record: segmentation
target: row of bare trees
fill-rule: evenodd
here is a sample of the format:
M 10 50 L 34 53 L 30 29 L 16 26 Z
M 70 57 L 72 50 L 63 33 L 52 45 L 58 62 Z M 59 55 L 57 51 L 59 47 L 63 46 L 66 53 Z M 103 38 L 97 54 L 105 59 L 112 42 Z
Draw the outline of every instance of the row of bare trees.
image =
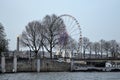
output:
M 102 57 L 106 58 L 110 57 L 115 58 L 119 57 L 120 53 L 120 42 L 119 44 L 116 40 L 112 40 L 108 41 L 104 40 L 103 39 L 97 42 L 92 42 L 88 39 L 90 38 L 84 37 L 83 38 L 83 45 L 82 43 L 83 47 L 83 58 L 86 58 L 86 54 L 89 55 L 89 58 L 93 57 L 92 56 L 93 53 L 95 57 L 98 58 L 104 58 Z
M 64 49 L 64 50 L 68 49 L 70 50 L 75 49 L 73 50 L 78 49 L 77 46 L 78 43 L 73 40 L 69 35 L 66 30 L 66 26 L 61 18 L 60 18 L 54 14 L 52 15 L 47 15 L 41 20 L 43 21 L 35 21 L 29 22 L 25 28 L 25 29 L 22 33 L 20 37 L 20 41 L 22 46 L 27 47 L 31 50 L 29 51 L 34 51 L 37 59 L 38 57 L 38 53 L 40 50 L 44 50 L 45 49 L 50 55 L 51 60 L 52 58 L 53 49 L 55 49 L 59 47 L 60 49 Z M 88 37 L 83 37 L 82 44 L 82 51 L 83 49 L 82 56 L 84 58 L 86 58 L 86 55 L 89 55 L 89 58 L 92 58 L 93 53 L 96 58 L 97 58 L 110 57 L 110 56 L 116 58 L 120 53 L 120 45 L 116 40 L 104 41 L 106 40 L 101 40 L 98 42 L 91 42 Z
M 60 43 L 59 39 L 61 35 L 65 32 L 65 26 L 63 20 L 59 18 L 59 20 L 57 16 L 53 14 L 54 15 L 47 15 L 41 20 L 43 21 L 35 21 L 29 22 L 25 28 L 25 29 L 22 33 L 20 37 L 20 41 L 22 45 L 22 46 L 27 47 L 29 47 L 30 50 L 35 52 L 36 56 L 36 58 L 38 57 L 38 53 L 40 49 L 46 49 L 47 52 L 50 53 L 50 58 L 52 59 L 53 48 L 57 48 L 55 47 L 58 46 Z

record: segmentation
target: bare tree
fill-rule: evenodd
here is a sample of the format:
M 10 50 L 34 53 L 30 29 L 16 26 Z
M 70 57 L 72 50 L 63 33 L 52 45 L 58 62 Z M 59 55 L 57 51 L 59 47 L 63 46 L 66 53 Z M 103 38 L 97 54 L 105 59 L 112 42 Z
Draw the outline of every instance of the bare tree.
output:
M 104 49 L 107 56 L 106 56 L 107 58 L 110 50 L 110 42 L 109 41 L 105 41 L 104 45 Z
M 101 39 L 100 42 L 100 47 L 101 59 L 103 54 L 103 53 L 105 49 L 104 48 L 105 40 Z
M 83 57 L 85 58 L 87 47 L 88 49 L 89 43 L 89 39 L 87 37 L 83 37 L 83 41 L 82 39 L 83 43 Z
M 99 42 L 95 42 L 93 46 L 93 49 L 95 53 L 95 57 L 98 58 L 99 56 L 100 49 L 100 45 Z
M 56 44 L 57 46 L 59 42 L 60 34 L 61 36 L 63 32 L 64 34 L 65 26 L 63 20 L 59 18 L 59 20 L 57 16 L 53 14 L 54 15 L 50 16 L 48 15 L 43 18 L 44 32 L 47 32 L 41 36 L 45 37 L 44 38 L 43 44 L 45 48 L 50 54 L 50 58 L 52 59 L 53 48 L 55 48 Z
M 89 42 L 88 48 L 87 48 L 89 52 L 89 58 L 92 58 L 92 54 L 93 48 L 93 43 L 91 42 Z
M 6 39 L 6 35 L 4 31 L 4 27 L 0 22 L 0 53 L 6 51 L 8 51 L 8 40 Z M 1 55 L 0 54 L 0 56 L 1 56 Z
M 120 43 L 118 43 L 118 55 L 117 53 L 119 59 L 120 57 Z
M 116 55 L 118 52 L 118 42 L 117 44 L 116 40 L 111 40 L 110 43 L 110 52 L 113 58 L 118 57 Z
M 35 52 L 35 55 L 37 59 L 38 53 L 38 52 L 40 49 L 42 45 L 41 42 L 42 42 L 42 38 L 41 34 L 42 30 L 42 26 L 40 22 L 38 21 L 31 21 L 33 22 L 29 22 L 27 26 L 25 27 L 25 31 L 23 31 L 20 37 L 20 41 L 22 45 L 22 46 L 27 47 L 31 50 Z

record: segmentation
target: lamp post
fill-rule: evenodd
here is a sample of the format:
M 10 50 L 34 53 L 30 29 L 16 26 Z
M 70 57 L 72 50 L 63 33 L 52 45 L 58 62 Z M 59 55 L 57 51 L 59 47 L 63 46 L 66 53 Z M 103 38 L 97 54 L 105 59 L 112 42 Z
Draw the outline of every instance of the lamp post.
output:
M 19 36 L 17 36 L 17 53 L 19 50 Z

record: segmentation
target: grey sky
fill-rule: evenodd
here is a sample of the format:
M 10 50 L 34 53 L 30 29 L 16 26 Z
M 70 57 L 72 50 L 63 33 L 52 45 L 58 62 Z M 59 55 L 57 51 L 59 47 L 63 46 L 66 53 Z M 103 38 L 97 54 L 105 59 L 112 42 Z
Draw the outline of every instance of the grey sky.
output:
M 7 38 L 10 39 L 10 46 L 9 46 L 12 50 L 16 49 L 16 39 L 17 35 L 21 34 L 28 22 L 34 20 L 40 20 L 47 14 L 53 14 L 53 13 L 58 15 L 65 14 L 69 14 L 75 17 L 79 22 L 81 26 L 82 30 L 82 35 L 87 37 L 90 38 L 91 41 L 98 41 L 101 39 L 109 40 L 114 39 L 120 42 L 120 0 L 0 0 L 0 21 L 5 27 L 5 31 L 7 35 Z

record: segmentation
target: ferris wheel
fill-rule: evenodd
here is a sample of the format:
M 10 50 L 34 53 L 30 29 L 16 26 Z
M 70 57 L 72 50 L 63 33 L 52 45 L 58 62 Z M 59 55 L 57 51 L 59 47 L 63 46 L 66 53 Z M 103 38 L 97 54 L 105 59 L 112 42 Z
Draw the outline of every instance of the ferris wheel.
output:
M 82 49 L 82 34 L 80 25 L 76 18 L 72 16 L 67 14 L 65 14 L 58 16 L 58 17 L 55 21 L 54 23 L 60 22 L 61 27 L 62 26 L 66 26 L 64 27 L 62 27 L 61 30 L 63 32 L 60 32 L 59 45 L 59 49 L 62 50 L 74 51 L 75 52 L 76 50 L 76 53 L 81 53 Z

